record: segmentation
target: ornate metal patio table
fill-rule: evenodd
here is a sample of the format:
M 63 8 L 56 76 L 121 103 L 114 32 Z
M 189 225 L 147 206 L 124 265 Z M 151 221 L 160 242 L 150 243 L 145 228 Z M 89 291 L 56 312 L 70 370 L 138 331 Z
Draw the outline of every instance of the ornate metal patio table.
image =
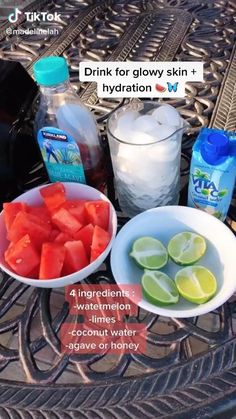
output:
M 89 418 L 93 419 L 138 418 L 183 418 L 236 417 L 236 298 L 232 298 L 218 310 L 198 318 L 184 319 L 164 318 L 141 310 L 137 312 L 136 321 L 146 323 L 148 331 L 148 352 L 144 354 L 119 354 L 121 356 L 67 355 L 60 352 L 59 329 L 68 316 L 68 306 L 64 299 L 64 289 L 48 290 L 34 289 L 18 283 L 1 271 L 0 304 L 0 418 L 49 419 Z M 186 183 L 192 144 L 200 128 L 207 125 L 236 131 L 236 52 L 234 46 L 236 34 L 236 0 L 111 0 L 103 1 L 81 0 L 37 1 L 23 2 L 27 11 L 58 11 L 61 15 L 60 22 L 46 24 L 52 29 L 56 29 L 57 34 L 37 34 L 32 36 L 5 34 L 10 23 L 0 20 L 0 58 L 20 61 L 31 75 L 33 63 L 40 57 L 51 54 L 64 56 L 69 62 L 72 82 L 79 95 L 95 114 L 103 135 L 104 147 L 107 147 L 105 124 L 108 114 L 123 102 L 118 99 L 97 99 L 95 84 L 78 83 L 78 65 L 81 60 L 144 60 L 203 60 L 205 81 L 201 83 L 187 83 L 187 97 L 170 101 L 191 124 L 190 132 L 183 141 L 182 160 L 183 188 Z M 21 187 L 25 190 L 48 181 L 41 163 L 37 162 L 31 169 L 27 179 Z M 113 283 L 108 259 L 101 269 L 85 281 L 88 283 Z M 120 226 L 127 221 L 119 211 L 111 176 L 107 192 L 117 208 Z M 236 209 L 233 201 L 226 223 L 235 232 Z M 26 22 L 23 14 L 17 22 L 10 29 L 32 27 L 32 23 Z M 28 115 L 27 130 L 32 129 Z M 3 1 L 3 5 L 9 6 L 10 1 Z

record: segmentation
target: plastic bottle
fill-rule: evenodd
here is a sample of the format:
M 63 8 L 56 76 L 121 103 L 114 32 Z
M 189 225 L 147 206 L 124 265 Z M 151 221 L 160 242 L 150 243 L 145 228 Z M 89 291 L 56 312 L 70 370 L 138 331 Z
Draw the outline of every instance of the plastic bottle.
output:
M 65 59 L 61 57 L 50 56 L 37 61 L 34 66 L 34 72 L 35 78 L 40 87 L 41 96 L 39 108 L 35 120 L 35 128 L 37 139 L 48 174 L 49 178 L 52 182 L 57 181 L 70 181 L 89 184 L 99 189 L 103 189 L 105 180 L 104 158 L 102 148 L 99 139 L 98 131 L 96 123 L 91 113 L 80 101 L 76 93 L 72 88 L 69 81 L 69 73 L 67 63 Z
M 227 132 L 219 130 L 203 128 L 201 131 L 194 145 L 191 163 L 188 196 L 188 206 L 198 208 L 211 214 L 223 221 L 225 220 L 232 198 L 236 177 L 236 158 L 234 145 Z

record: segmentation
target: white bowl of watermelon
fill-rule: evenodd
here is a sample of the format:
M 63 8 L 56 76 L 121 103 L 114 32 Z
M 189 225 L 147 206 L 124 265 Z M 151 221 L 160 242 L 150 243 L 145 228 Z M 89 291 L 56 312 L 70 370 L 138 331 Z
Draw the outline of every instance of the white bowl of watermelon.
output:
M 11 202 L 3 204 L 3 210 L 0 215 L 0 267 L 12 277 L 26 284 L 38 287 L 47 288 L 61 287 L 81 281 L 95 271 L 104 261 L 110 250 L 117 231 L 117 217 L 113 206 L 106 196 L 97 190 L 89 186 L 76 183 L 63 183 L 58 182 L 34 188 L 21 195 Z

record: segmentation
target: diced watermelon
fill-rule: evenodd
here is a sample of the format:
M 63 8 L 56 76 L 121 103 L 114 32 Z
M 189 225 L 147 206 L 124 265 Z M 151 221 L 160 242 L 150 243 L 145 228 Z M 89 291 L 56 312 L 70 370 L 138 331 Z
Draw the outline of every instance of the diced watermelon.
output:
M 86 219 L 85 204 L 86 200 L 68 200 L 61 206 L 64 208 L 68 210 L 78 221 L 84 225 L 86 225 Z
M 67 233 L 71 235 L 75 234 L 79 229 L 83 227 L 83 224 L 78 221 L 73 215 L 71 215 L 69 211 L 64 208 L 61 208 L 52 214 L 52 222 L 63 232 Z
M 50 212 L 53 211 L 61 206 L 66 200 L 65 193 L 65 189 L 63 184 L 59 182 L 56 182 L 44 187 L 40 189 L 40 193 L 46 205 Z
M 42 247 L 40 266 L 39 275 L 39 279 L 50 279 L 59 278 L 61 275 L 62 269 L 64 262 L 66 250 L 62 244 L 58 243 L 44 243 Z
M 55 242 L 64 244 L 65 242 L 73 240 L 73 238 L 68 233 L 60 232 L 58 236 L 56 237 Z
M 47 205 L 42 205 L 40 206 L 28 206 L 27 212 L 37 217 L 42 221 L 46 223 L 50 224 L 51 220 L 50 212 L 46 206 Z
M 49 239 L 51 231 L 51 226 L 42 221 L 37 217 L 31 214 L 27 213 L 21 210 L 16 216 L 13 222 L 9 231 L 8 236 L 9 241 L 16 242 L 25 235 L 28 233 L 34 245 L 40 248 L 43 242 L 47 241 Z
M 61 234 L 60 230 L 56 228 L 53 228 L 50 235 L 48 240 L 49 242 L 53 242 L 56 241 L 57 237 Z
M 99 226 L 95 226 L 92 240 L 91 251 L 90 262 L 92 262 L 97 259 L 97 258 L 106 248 L 110 241 L 111 237 L 109 233 L 100 227 Z
M 31 206 L 22 202 L 4 203 L 4 213 L 7 235 L 10 243 L 5 253 L 5 259 L 11 268 L 20 275 L 30 278 L 51 279 L 67 275 L 80 270 L 96 259 L 106 248 L 110 240 L 110 235 L 107 231 L 109 226 L 110 206 L 109 202 L 101 200 L 89 201 L 82 199 L 66 200 L 64 184 L 57 182 L 41 188 L 40 193 L 44 201 L 43 205 Z
M 27 209 L 27 204 L 22 202 L 12 202 L 8 203 L 3 203 L 4 214 L 4 218 L 7 232 L 8 232 L 15 218 L 19 211 L 26 211 Z
M 110 205 L 108 201 L 98 200 L 96 201 L 87 201 L 85 204 L 86 216 L 88 223 L 92 223 L 95 227 L 97 225 L 107 231 L 109 224 Z
M 24 275 L 28 278 L 34 279 L 38 279 L 39 277 L 39 269 L 40 265 L 38 263 L 37 267 L 36 267 L 26 275 Z
M 77 240 L 81 240 L 85 248 L 88 257 L 90 260 L 91 247 L 93 234 L 94 232 L 94 226 L 91 224 L 89 224 L 79 230 L 74 236 L 74 239 Z
M 22 237 L 15 243 L 11 243 L 7 250 L 5 252 L 5 260 L 14 271 L 18 274 L 22 276 L 27 276 L 28 274 L 39 266 L 40 257 L 33 244 L 29 235 L 27 234 Z
M 89 264 L 89 261 L 83 244 L 82 241 L 69 241 L 64 244 L 66 251 L 66 252 L 63 270 L 63 275 L 67 275 L 73 273 L 82 269 Z

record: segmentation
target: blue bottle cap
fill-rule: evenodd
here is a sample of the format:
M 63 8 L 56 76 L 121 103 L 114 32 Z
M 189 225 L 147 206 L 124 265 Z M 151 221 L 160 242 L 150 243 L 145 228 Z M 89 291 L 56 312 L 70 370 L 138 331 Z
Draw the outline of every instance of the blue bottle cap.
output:
M 48 87 L 62 83 L 69 79 L 69 73 L 68 66 L 66 60 L 62 57 L 58 57 L 51 56 L 40 59 L 36 62 L 33 67 L 34 73 L 35 78 L 39 85 Z
M 227 157 L 229 153 L 229 139 L 226 134 L 218 133 L 213 133 L 209 135 L 205 138 L 205 139 L 201 145 L 201 154 L 203 158 L 207 163 L 215 165 L 219 163 Z

